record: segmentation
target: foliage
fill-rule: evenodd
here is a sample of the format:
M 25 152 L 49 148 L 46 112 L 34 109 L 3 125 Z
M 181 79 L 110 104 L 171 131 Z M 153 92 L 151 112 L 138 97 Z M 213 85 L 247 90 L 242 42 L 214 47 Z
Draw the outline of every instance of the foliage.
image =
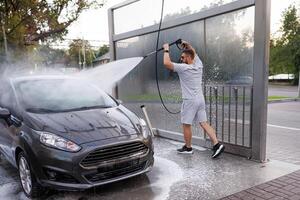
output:
M 97 53 L 97 57 L 101 57 L 103 55 L 109 52 L 109 46 L 108 45 L 104 45 L 100 47 Z
M 76 66 L 78 63 L 79 67 L 79 68 L 83 68 L 85 66 L 91 66 L 92 64 L 92 62 L 95 58 L 95 53 L 91 46 L 87 40 L 75 39 L 77 40 L 73 40 L 69 47 L 68 53 L 70 60 L 70 64 Z M 84 62 L 85 60 L 85 64 Z
M 288 8 L 288 9 L 284 11 L 283 16 L 283 22 L 280 30 L 282 34 L 280 38 L 271 41 L 270 52 L 270 74 L 289 73 L 294 74 L 296 78 L 293 83 L 297 83 L 297 79 L 299 78 L 300 60 L 300 18 L 297 14 L 297 8 L 293 5 Z
M 65 50 L 59 49 L 54 49 L 46 45 L 41 45 L 36 49 L 40 58 L 41 62 L 43 65 L 47 65 L 52 66 L 59 63 L 65 65 L 67 61 L 66 58 L 66 54 Z
M 268 96 L 268 101 L 277 100 L 283 100 L 291 97 L 285 96 Z
M 0 3 L 0 23 L 1 27 L 0 32 L 0 56 L 5 54 L 4 43 L 6 40 L 8 48 L 8 52 L 12 55 L 9 57 L 13 60 L 26 56 L 27 52 L 33 50 L 34 46 L 38 46 L 42 42 L 50 42 L 58 39 L 62 39 L 63 36 L 67 34 L 67 29 L 79 16 L 84 10 L 94 6 L 103 6 L 94 0 L 21 0 L 2 0 Z

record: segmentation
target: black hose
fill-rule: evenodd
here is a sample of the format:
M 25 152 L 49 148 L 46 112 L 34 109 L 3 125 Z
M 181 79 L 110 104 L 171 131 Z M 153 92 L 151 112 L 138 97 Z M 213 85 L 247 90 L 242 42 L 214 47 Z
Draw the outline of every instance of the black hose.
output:
M 159 96 L 162 104 L 166 111 L 170 113 L 171 114 L 178 114 L 180 113 L 180 109 L 178 112 L 173 112 L 168 109 L 165 104 L 162 98 L 160 89 L 158 79 L 158 61 L 157 57 L 158 55 L 158 51 L 156 51 L 155 54 L 155 67 L 156 71 L 155 69 L 156 75 L 156 83 Z M 156 49 L 158 49 L 159 41 L 160 32 L 163 16 L 164 4 L 164 0 L 162 0 L 161 15 L 160 21 L 159 24 L 157 40 L 156 45 Z M 178 46 L 177 42 L 176 45 Z

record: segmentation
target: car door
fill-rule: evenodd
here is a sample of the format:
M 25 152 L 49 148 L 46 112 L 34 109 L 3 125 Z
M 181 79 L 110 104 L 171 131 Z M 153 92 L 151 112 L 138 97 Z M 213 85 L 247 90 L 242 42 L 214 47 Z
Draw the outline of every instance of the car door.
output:
M 0 85 L 1 85 L 0 92 L 0 106 L 9 110 L 11 114 L 9 118 L 4 119 L 4 118 L 0 120 L 0 147 L 2 152 L 5 156 L 10 162 L 14 163 L 14 150 L 13 145 L 20 130 L 20 126 L 19 121 L 17 117 L 17 108 L 18 108 L 16 99 L 11 86 L 8 82 L 1 82 Z

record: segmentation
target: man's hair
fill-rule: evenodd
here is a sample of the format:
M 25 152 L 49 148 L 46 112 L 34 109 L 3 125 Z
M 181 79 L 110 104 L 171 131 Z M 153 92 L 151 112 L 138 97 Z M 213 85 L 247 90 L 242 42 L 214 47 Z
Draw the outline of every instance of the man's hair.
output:
M 184 53 L 188 55 L 193 59 L 194 59 L 195 55 L 194 51 L 191 49 L 185 49 L 181 52 Z

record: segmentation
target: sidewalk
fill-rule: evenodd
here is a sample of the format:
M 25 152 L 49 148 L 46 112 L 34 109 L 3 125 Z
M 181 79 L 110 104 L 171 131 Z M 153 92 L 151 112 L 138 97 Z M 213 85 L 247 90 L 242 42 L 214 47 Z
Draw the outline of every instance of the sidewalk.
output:
M 252 199 L 259 200 L 271 199 L 273 200 L 277 199 L 300 200 L 300 170 L 295 172 L 294 172 L 265 183 L 258 185 L 242 191 L 226 197 L 221 199 L 224 200 L 254 200 Z
M 268 126 L 267 131 L 267 156 L 271 161 L 276 160 L 297 165 L 300 166 L 300 152 L 299 148 L 300 140 L 300 127 L 299 123 L 300 111 L 300 102 L 288 102 L 290 103 L 270 104 L 268 106 L 268 125 L 276 124 L 279 127 Z M 281 199 L 300 200 L 300 170 L 296 170 L 296 171 L 266 182 L 265 182 L 233 194 L 221 199 L 227 200 L 240 199 L 244 200 L 253 199 Z

